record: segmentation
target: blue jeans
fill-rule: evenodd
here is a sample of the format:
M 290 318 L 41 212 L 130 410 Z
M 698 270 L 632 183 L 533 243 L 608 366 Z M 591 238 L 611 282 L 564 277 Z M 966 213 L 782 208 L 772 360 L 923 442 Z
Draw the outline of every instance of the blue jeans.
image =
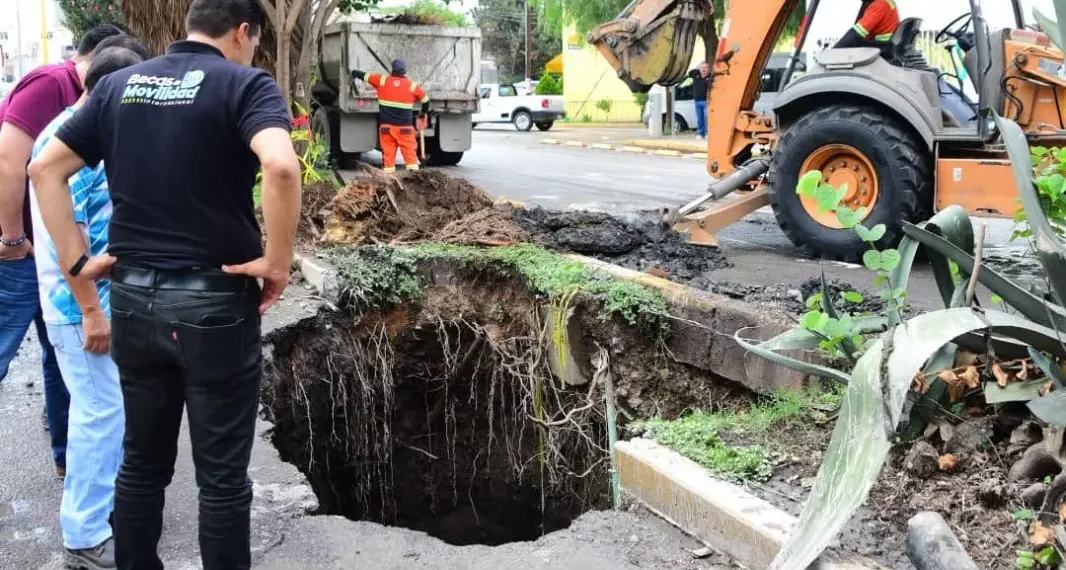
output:
M 695 109 L 695 113 L 697 117 L 697 134 L 701 137 L 706 137 L 707 133 L 707 100 L 695 100 L 694 103 Z
M 32 257 L 13 261 L 0 261 L 0 382 L 5 378 L 31 323 L 35 324 L 42 353 L 45 405 L 50 434 L 53 459 L 57 465 L 65 466 L 66 456 L 69 395 L 63 381 L 55 353 L 47 335 L 47 330 L 42 318 L 35 262 Z
M 122 456 L 122 442 L 124 430 L 123 400 L 117 367 L 109 354 L 96 354 L 83 350 L 84 334 L 81 324 L 66 325 L 48 325 L 48 334 L 54 348 L 71 397 L 67 451 L 67 471 L 60 509 L 60 522 L 65 547 L 72 549 L 85 549 L 95 547 L 113 535 L 108 520 L 114 505 L 115 482 Z

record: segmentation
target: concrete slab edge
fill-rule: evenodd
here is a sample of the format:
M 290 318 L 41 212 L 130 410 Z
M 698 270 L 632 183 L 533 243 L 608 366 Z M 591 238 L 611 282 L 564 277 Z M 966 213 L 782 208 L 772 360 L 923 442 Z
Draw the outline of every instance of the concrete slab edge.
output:
M 623 491 L 667 521 L 749 569 L 760 570 L 768 567 L 796 525 L 796 518 L 738 486 L 718 479 L 694 462 L 650 440 L 635 439 L 616 443 L 614 450 Z M 812 565 L 811 570 L 873 570 L 882 568 L 873 562 L 857 558 L 838 561 L 821 560 Z

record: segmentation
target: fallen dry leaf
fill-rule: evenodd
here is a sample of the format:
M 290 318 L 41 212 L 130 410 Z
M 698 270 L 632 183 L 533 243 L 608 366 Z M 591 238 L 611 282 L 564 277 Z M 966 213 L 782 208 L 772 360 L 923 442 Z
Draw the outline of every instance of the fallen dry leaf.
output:
M 1028 379 L 1029 374 L 1028 361 L 1022 360 L 1021 366 L 1021 370 L 1017 374 L 1017 379 L 1024 381 Z
M 1066 502 L 1062 502 L 1064 503 L 1060 503 L 1059 510 L 1060 523 L 1061 522 L 1066 522 Z
M 662 278 L 666 278 L 670 275 L 665 270 L 657 267 L 651 267 L 646 270 L 647 273 L 654 276 Z
M 958 460 L 956 456 L 952 454 L 946 454 L 939 457 L 938 463 L 940 471 L 949 471 L 953 469 L 957 464 Z
M 949 384 L 956 383 L 958 382 L 958 377 L 954 371 L 955 370 L 944 370 L 938 374 L 938 377 L 945 382 Z
M 1005 388 L 1010 382 L 1012 378 L 1012 375 L 1001 367 L 997 362 L 992 367 L 992 371 L 998 385 Z
M 980 375 L 976 367 L 976 366 L 971 365 L 966 367 L 962 373 L 958 374 L 958 378 L 965 383 L 967 387 L 971 389 L 978 388 L 980 385 Z
M 1029 529 L 1029 535 L 1030 545 L 1037 548 L 1045 546 L 1052 543 L 1055 538 L 1054 530 L 1051 527 L 1045 526 L 1041 521 L 1037 520 L 1031 523 Z
M 1048 381 L 1042 385 L 1039 391 L 1040 396 L 1044 396 L 1048 394 L 1052 389 L 1054 385 L 1054 381 Z

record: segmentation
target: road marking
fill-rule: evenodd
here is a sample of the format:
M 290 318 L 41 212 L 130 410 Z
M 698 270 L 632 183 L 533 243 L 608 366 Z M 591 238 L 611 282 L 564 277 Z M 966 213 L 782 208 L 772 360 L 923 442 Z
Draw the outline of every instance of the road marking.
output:
M 591 145 L 590 144 L 590 148 L 604 150 L 613 150 L 614 146 L 610 144 L 602 143 L 595 143 Z
M 658 156 L 677 157 L 682 156 L 682 152 L 675 150 L 664 149 L 654 150 L 654 154 Z
M 541 144 L 559 145 L 562 142 L 557 139 L 548 138 L 541 140 Z
M 622 146 L 619 150 L 626 152 L 643 154 L 645 153 L 645 149 L 639 147 L 629 146 Z
M 563 144 L 566 146 L 577 147 L 584 147 L 585 145 L 586 144 L 580 141 L 567 141 Z

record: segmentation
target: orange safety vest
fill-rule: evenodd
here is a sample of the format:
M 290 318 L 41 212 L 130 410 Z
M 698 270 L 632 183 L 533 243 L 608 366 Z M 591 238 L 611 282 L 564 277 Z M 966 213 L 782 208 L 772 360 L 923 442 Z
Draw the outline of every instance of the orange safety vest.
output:
M 861 10 L 854 29 L 862 39 L 882 42 L 886 42 L 891 40 L 900 23 L 897 7 L 894 0 L 875 0 Z
M 424 89 L 416 82 L 404 76 L 388 75 L 377 73 L 370 73 L 365 76 L 365 81 L 377 90 L 380 110 L 379 114 L 382 124 L 407 125 L 412 124 L 415 103 L 428 103 L 429 98 Z

